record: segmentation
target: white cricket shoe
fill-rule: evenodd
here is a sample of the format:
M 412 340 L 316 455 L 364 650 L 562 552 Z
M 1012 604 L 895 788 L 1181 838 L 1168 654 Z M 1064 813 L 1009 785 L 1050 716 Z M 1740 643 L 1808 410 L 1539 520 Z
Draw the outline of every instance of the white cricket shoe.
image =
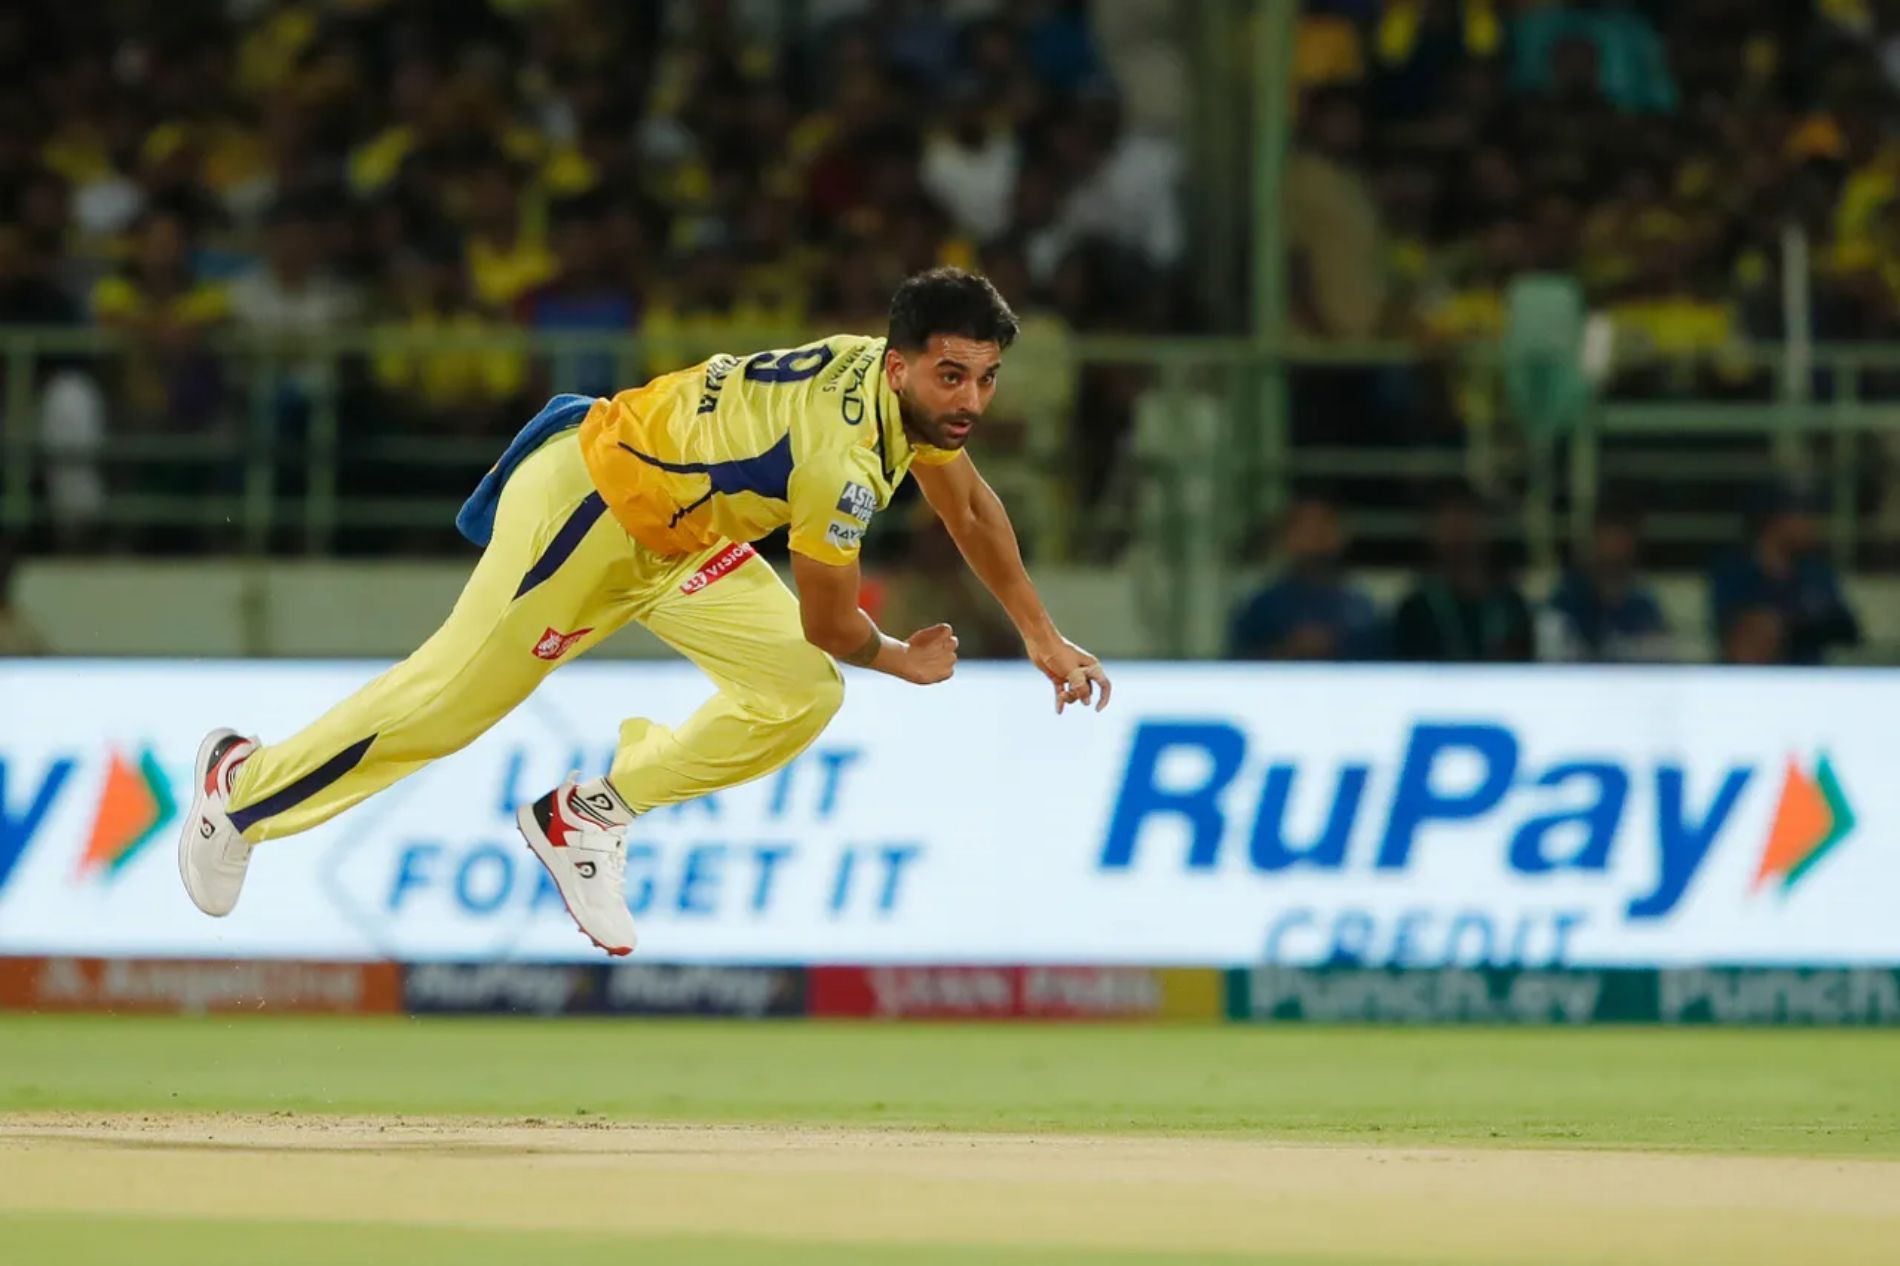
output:
M 517 810 L 516 823 L 530 849 L 546 868 L 580 931 L 608 954 L 620 957 L 631 953 L 637 941 L 634 923 L 625 899 L 626 829 L 634 815 L 603 777 L 580 785 L 572 774 L 556 790 Z
M 228 728 L 211 730 L 199 747 L 194 767 L 193 800 L 181 830 L 178 847 L 178 868 L 187 893 L 202 912 L 217 917 L 225 916 L 236 906 L 253 848 L 230 822 L 227 806 L 239 766 L 258 748 L 257 740 L 243 737 Z

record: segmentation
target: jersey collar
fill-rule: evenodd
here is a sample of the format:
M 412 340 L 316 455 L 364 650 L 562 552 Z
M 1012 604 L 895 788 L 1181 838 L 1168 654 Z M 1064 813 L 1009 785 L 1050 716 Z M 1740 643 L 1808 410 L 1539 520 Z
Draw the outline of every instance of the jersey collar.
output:
M 890 385 L 885 367 L 886 341 L 880 340 L 877 365 L 877 389 L 874 396 L 875 447 L 886 482 L 894 486 L 896 481 L 908 467 L 910 459 L 910 444 L 902 423 L 900 402 Z
M 888 340 L 879 340 L 878 389 L 875 396 L 874 416 L 877 427 L 875 445 L 886 481 L 894 485 L 910 468 L 918 446 L 911 441 L 903 425 L 900 400 L 890 386 L 883 369 L 884 355 Z

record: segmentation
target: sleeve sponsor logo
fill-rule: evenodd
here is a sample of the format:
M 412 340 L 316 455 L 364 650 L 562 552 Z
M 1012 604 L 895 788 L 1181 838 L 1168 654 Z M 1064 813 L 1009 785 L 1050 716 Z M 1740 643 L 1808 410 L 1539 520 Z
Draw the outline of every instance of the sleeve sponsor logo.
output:
M 861 525 L 868 525 L 878 507 L 877 495 L 869 488 L 856 482 L 846 482 L 836 506 L 837 510 L 853 518 Z
M 835 521 L 828 524 L 827 541 L 838 548 L 846 550 L 855 550 L 860 546 L 864 533 L 864 528 L 859 525 L 849 525 Z

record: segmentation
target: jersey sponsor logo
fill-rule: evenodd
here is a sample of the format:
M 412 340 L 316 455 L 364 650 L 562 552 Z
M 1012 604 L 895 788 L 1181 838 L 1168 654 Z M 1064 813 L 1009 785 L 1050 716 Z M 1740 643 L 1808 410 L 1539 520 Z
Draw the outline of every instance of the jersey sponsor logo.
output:
M 594 631 L 592 627 L 584 628 L 568 633 L 562 633 L 549 626 L 533 649 L 533 654 L 537 657 L 550 662 L 559 660 L 580 641 Z
M 845 363 L 842 373 L 822 388 L 825 393 L 836 393 L 843 386 L 843 394 L 840 400 L 840 418 L 846 425 L 855 426 L 862 422 L 867 412 L 867 399 L 864 388 L 866 378 L 876 359 L 881 344 L 871 342 L 852 354 Z
M 705 365 L 704 384 L 697 408 L 696 413 L 701 416 L 714 412 L 727 377 L 741 363 L 738 357 L 722 353 L 709 358 Z
M 856 520 L 861 527 L 869 524 L 878 506 L 876 494 L 867 486 L 847 481 L 835 508 Z
M 680 584 L 680 592 L 689 595 L 697 592 L 734 571 L 757 553 L 749 543 L 738 542 L 730 545 L 703 565 L 700 569 Z
M 865 531 L 862 525 L 846 524 L 834 521 L 828 525 L 827 541 L 840 549 L 853 550 L 859 547 Z

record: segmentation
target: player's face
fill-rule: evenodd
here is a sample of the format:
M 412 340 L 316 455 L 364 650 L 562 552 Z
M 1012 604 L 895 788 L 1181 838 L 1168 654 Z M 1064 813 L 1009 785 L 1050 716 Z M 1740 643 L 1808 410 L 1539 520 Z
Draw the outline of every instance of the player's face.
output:
M 997 343 L 950 335 L 932 335 L 922 351 L 909 354 L 893 350 L 886 365 L 890 381 L 901 402 L 905 427 L 912 438 L 935 448 L 953 450 L 963 448 L 977 421 L 988 407 L 995 390 L 1002 352 Z

